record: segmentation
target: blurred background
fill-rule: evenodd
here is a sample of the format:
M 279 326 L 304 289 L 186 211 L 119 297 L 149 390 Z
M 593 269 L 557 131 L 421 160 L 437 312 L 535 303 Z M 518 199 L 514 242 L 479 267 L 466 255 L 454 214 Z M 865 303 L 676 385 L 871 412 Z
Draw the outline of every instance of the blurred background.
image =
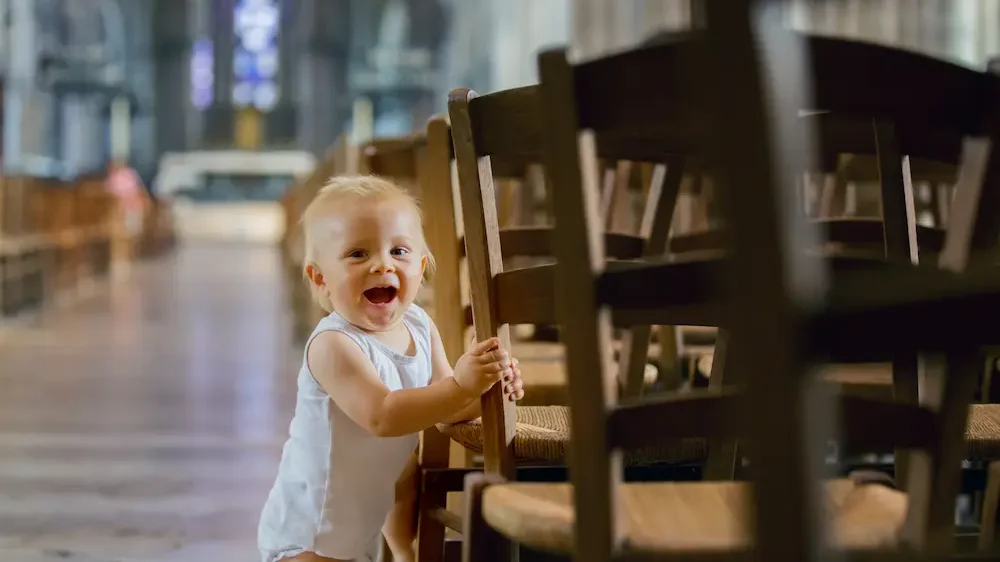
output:
M 421 126 L 431 114 L 444 110 L 447 90 L 462 85 L 483 92 L 532 83 L 535 79 L 535 54 L 542 45 L 570 44 L 581 57 L 630 46 L 659 30 L 686 28 L 691 16 L 685 0 L 462 0 L 4 0 L 0 5 L 6 20 L 2 30 L 4 91 L 4 170 L 16 174 L 70 177 L 104 169 L 110 158 L 124 158 L 155 193 L 195 200 L 277 200 L 291 175 L 322 155 L 344 130 L 355 137 L 403 135 Z M 903 46 L 978 67 L 1000 51 L 1000 7 L 987 0 L 813 0 L 792 3 L 788 22 L 798 28 Z M 241 168 L 240 150 L 258 153 L 259 174 L 234 174 L 225 167 Z M 201 164 L 215 169 L 195 183 L 188 175 Z
M 293 332 L 288 279 L 279 246 L 287 225 L 282 199 L 293 185 L 312 175 L 340 138 L 356 146 L 374 138 L 403 136 L 422 128 L 430 116 L 446 111 L 446 93 L 457 86 L 487 92 L 536 82 L 536 53 L 545 46 L 570 45 L 575 56 L 593 56 L 634 45 L 661 31 L 687 28 L 692 16 L 688 0 L 0 0 L 0 75 L 3 79 L 0 218 L 0 561 L 254 560 L 257 516 L 273 478 L 294 402 L 294 376 L 302 354 Z M 803 0 L 790 2 L 785 18 L 792 27 L 905 47 L 980 69 L 1000 53 L 1000 3 L 993 0 Z

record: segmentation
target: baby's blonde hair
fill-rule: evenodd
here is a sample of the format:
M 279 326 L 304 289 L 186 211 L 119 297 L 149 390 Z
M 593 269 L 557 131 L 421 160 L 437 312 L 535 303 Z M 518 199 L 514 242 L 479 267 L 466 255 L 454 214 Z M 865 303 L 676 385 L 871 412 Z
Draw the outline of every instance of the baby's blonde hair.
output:
M 303 266 L 303 272 L 309 285 L 313 300 L 327 312 L 332 312 L 333 308 L 329 298 L 309 279 L 305 272 L 306 267 L 310 264 L 314 265 L 319 251 L 318 242 L 319 233 L 317 225 L 323 217 L 327 216 L 337 207 L 337 203 L 350 199 L 362 199 L 375 200 L 398 199 L 407 203 L 412 209 L 420 225 L 417 233 L 421 251 L 427 258 L 426 276 L 434 272 L 435 262 L 424 237 L 422 225 L 422 214 L 418 200 L 405 189 L 390 181 L 373 175 L 358 175 L 354 176 L 334 176 L 322 187 L 303 212 L 300 221 L 304 237 L 305 250 Z

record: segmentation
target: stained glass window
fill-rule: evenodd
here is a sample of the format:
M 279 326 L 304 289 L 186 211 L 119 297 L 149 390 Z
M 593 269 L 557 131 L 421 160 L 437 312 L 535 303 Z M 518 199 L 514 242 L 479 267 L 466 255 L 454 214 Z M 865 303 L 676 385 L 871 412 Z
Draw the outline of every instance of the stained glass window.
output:
M 236 0 L 234 11 L 235 44 L 233 58 L 234 72 L 233 103 L 239 107 L 253 106 L 263 111 L 269 110 L 277 104 L 280 94 L 276 80 L 279 67 L 278 40 L 280 13 L 277 0 Z
M 206 109 L 213 101 L 214 74 L 213 67 L 213 45 L 211 39 L 202 39 L 195 41 L 192 47 L 190 66 L 191 100 L 194 107 L 200 110 Z

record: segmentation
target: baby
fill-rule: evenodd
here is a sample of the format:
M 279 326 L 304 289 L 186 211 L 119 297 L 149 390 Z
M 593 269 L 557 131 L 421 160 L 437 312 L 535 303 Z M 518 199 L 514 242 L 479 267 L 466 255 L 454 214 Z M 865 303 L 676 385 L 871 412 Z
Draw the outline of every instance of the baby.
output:
M 302 221 L 306 244 L 305 273 L 315 300 L 330 314 L 318 323 L 307 342 L 298 379 L 297 404 L 275 483 L 263 509 L 258 532 L 258 543 L 264 562 L 288 561 L 371 560 L 384 534 L 396 562 L 412 561 L 418 472 L 415 453 L 420 431 L 436 424 L 469 420 L 480 416 L 480 396 L 500 381 L 511 401 L 524 397 L 517 360 L 509 357 L 496 338 L 478 343 L 451 368 L 436 326 L 427 313 L 413 303 L 425 273 L 434 263 L 425 242 L 417 202 L 404 190 L 380 178 L 365 176 L 333 178 L 305 210 Z

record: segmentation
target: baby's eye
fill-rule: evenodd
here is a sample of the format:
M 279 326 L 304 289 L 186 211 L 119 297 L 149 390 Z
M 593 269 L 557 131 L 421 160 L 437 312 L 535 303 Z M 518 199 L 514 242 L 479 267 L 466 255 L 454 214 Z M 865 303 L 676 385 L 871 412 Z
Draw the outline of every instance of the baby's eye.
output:
M 395 256 L 402 256 L 406 255 L 410 253 L 410 249 L 403 247 L 397 247 L 397 248 L 392 249 L 391 254 Z
M 359 259 L 364 257 L 366 253 L 362 250 L 353 250 L 347 254 L 347 257 L 353 259 Z

